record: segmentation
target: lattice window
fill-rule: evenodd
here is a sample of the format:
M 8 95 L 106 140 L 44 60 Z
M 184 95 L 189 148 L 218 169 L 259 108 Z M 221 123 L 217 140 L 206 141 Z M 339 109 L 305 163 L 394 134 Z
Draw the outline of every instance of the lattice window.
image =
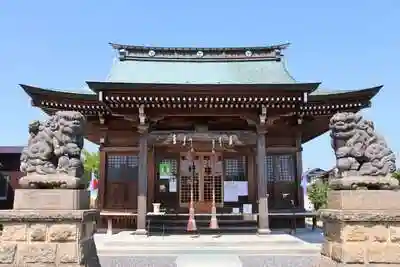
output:
M 10 178 L 8 175 L 4 175 L 0 173 L 0 200 L 5 200 L 7 199 L 8 191 L 9 184 Z
M 246 169 L 247 161 L 245 156 L 238 158 L 229 158 L 224 160 L 224 171 L 225 181 L 245 181 L 247 180 Z
M 272 155 L 267 155 L 265 158 L 264 171 L 267 177 L 268 182 L 272 182 L 275 181 L 274 172 L 274 156 Z
M 294 181 L 295 179 L 295 172 L 294 155 L 290 154 L 289 155 L 285 154 L 287 155 L 276 155 L 277 172 L 276 179 L 276 180 L 281 181 Z
M 109 155 L 107 158 L 107 180 L 133 180 L 138 178 L 138 172 L 139 160 L 138 156 L 134 155 Z
M 127 174 L 126 179 L 133 180 L 134 180 L 138 179 L 139 171 L 139 157 L 135 155 L 128 155 L 130 156 L 126 156 Z

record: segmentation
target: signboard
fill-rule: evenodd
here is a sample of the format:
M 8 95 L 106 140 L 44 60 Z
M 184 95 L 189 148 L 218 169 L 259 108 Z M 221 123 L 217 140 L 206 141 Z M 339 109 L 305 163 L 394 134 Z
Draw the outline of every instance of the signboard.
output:
M 169 192 L 175 192 L 173 193 L 177 192 L 177 182 L 175 177 L 172 177 L 169 181 Z
M 172 177 L 171 168 L 171 164 L 169 163 L 160 163 L 159 165 L 159 169 L 160 179 L 170 179 Z

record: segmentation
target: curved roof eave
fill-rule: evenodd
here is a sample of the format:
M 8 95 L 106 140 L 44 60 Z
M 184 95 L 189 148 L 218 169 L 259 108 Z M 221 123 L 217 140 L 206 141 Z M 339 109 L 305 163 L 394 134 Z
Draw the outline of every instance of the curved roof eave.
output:
M 53 89 L 46 89 L 34 86 L 27 85 L 23 84 L 19 84 L 23 89 L 31 98 L 35 98 L 37 96 L 54 97 L 72 99 L 76 99 L 97 101 L 97 95 L 92 93 L 73 92 L 69 91 L 64 91 Z
M 92 81 L 87 81 L 89 88 L 95 92 L 103 91 L 122 90 L 133 90 L 136 92 L 144 93 L 153 91 L 162 92 L 186 92 L 195 93 L 221 89 L 225 92 L 228 90 L 233 93 L 236 92 L 243 92 L 243 90 L 250 90 L 248 91 L 264 94 L 271 90 L 296 91 L 309 93 L 317 89 L 320 83 L 278 83 L 256 84 L 242 84 L 238 83 L 234 84 L 188 84 L 166 83 L 141 83 L 119 82 L 112 82 L 108 81 L 104 82 Z M 216 93 L 220 91 L 212 91 Z
M 334 91 L 324 90 L 319 89 L 313 92 L 309 95 L 309 101 L 317 101 L 334 100 L 354 98 L 372 99 L 378 92 L 382 89 L 383 85 L 362 89 L 354 90 L 338 90 Z

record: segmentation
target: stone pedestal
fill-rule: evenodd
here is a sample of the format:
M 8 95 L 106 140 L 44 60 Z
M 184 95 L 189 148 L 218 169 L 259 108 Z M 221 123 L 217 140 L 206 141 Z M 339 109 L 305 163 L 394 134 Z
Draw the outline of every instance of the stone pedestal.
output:
M 54 189 L 45 190 L 43 189 L 19 189 L 15 190 L 14 201 L 14 210 L 28 210 L 40 208 L 46 210 L 82 210 L 89 209 L 90 205 L 90 195 L 89 191 L 85 190 L 76 190 Z
M 64 203 L 66 207 L 74 206 L 76 201 L 69 198 L 72 196 L 84 196 L 85 194 L 81 192 L 70 192 L 73 190 L 59 190 L 61 195 L 59 198 L 54 197 L 49 205 L 45 206 L 44 201 L 49 195 L 53 196 L 53 189 L 43 190 L 32 190 L 29 195 L 39 200 L 36 203 L 41 206 L 35 208 L 35 202 L 20 202 L 19 205 L 30 207 L 33 209 L 5 210 L 0 211 L 0 222 L 3 226 L 3 230 L 0 238 L 0 266 L 38 266 L 45 267 L 63 266 L 67 267 L 78 266 L 100 267 L 93 235 L 95 230 L 95 224 L 99 216 L 98 210 L 90 210 L 68 209 L 62 208 Z M 16 190 L 16 203 L 25 197 L 25 201 L 29 201 L 29 197 L 20 195 L 21 191 Z M 51 209 L 54 207 L 59 207 L 59 209 Z
M 330 191 L 328 195 L 328 205 L 327 209 L 321 211 L 321 217 L 324 222 L 324 229 L 325 241 L 322 247 L 321 256 L 321 260 L 318 266 L 322 267 L 339 266 L 400 266 L 400 207 L 399 203 L 400 195 L 400 191 L 386 190 L 343 190 L 339 191 Z

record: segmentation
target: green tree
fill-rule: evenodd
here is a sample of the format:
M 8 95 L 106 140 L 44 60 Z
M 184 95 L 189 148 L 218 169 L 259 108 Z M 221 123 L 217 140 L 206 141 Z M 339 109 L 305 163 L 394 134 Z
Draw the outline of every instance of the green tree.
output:
M 400 181 L 400 169 L 399 169 L 392 174 L 393 178 L 394 178 Z
M 91 178 L 91 173 L 94 172 L 97 177 L 98 177 L 100 165 L 100 154 L 97 150 L 97 152 L 89 152 L 86 150 L 81 151 L 83 152 L 84 175 L 83 179 L 85 184 L 87 187 L 89 183 Z
M 319 179 L 316 181 L 307 188 L 308 196 L 311 202 L 314 206 L 315 210 L 318 210 L 322 208 L 326 207 L 327 201 L 327 196 L 329 188 L 328 183 Z

